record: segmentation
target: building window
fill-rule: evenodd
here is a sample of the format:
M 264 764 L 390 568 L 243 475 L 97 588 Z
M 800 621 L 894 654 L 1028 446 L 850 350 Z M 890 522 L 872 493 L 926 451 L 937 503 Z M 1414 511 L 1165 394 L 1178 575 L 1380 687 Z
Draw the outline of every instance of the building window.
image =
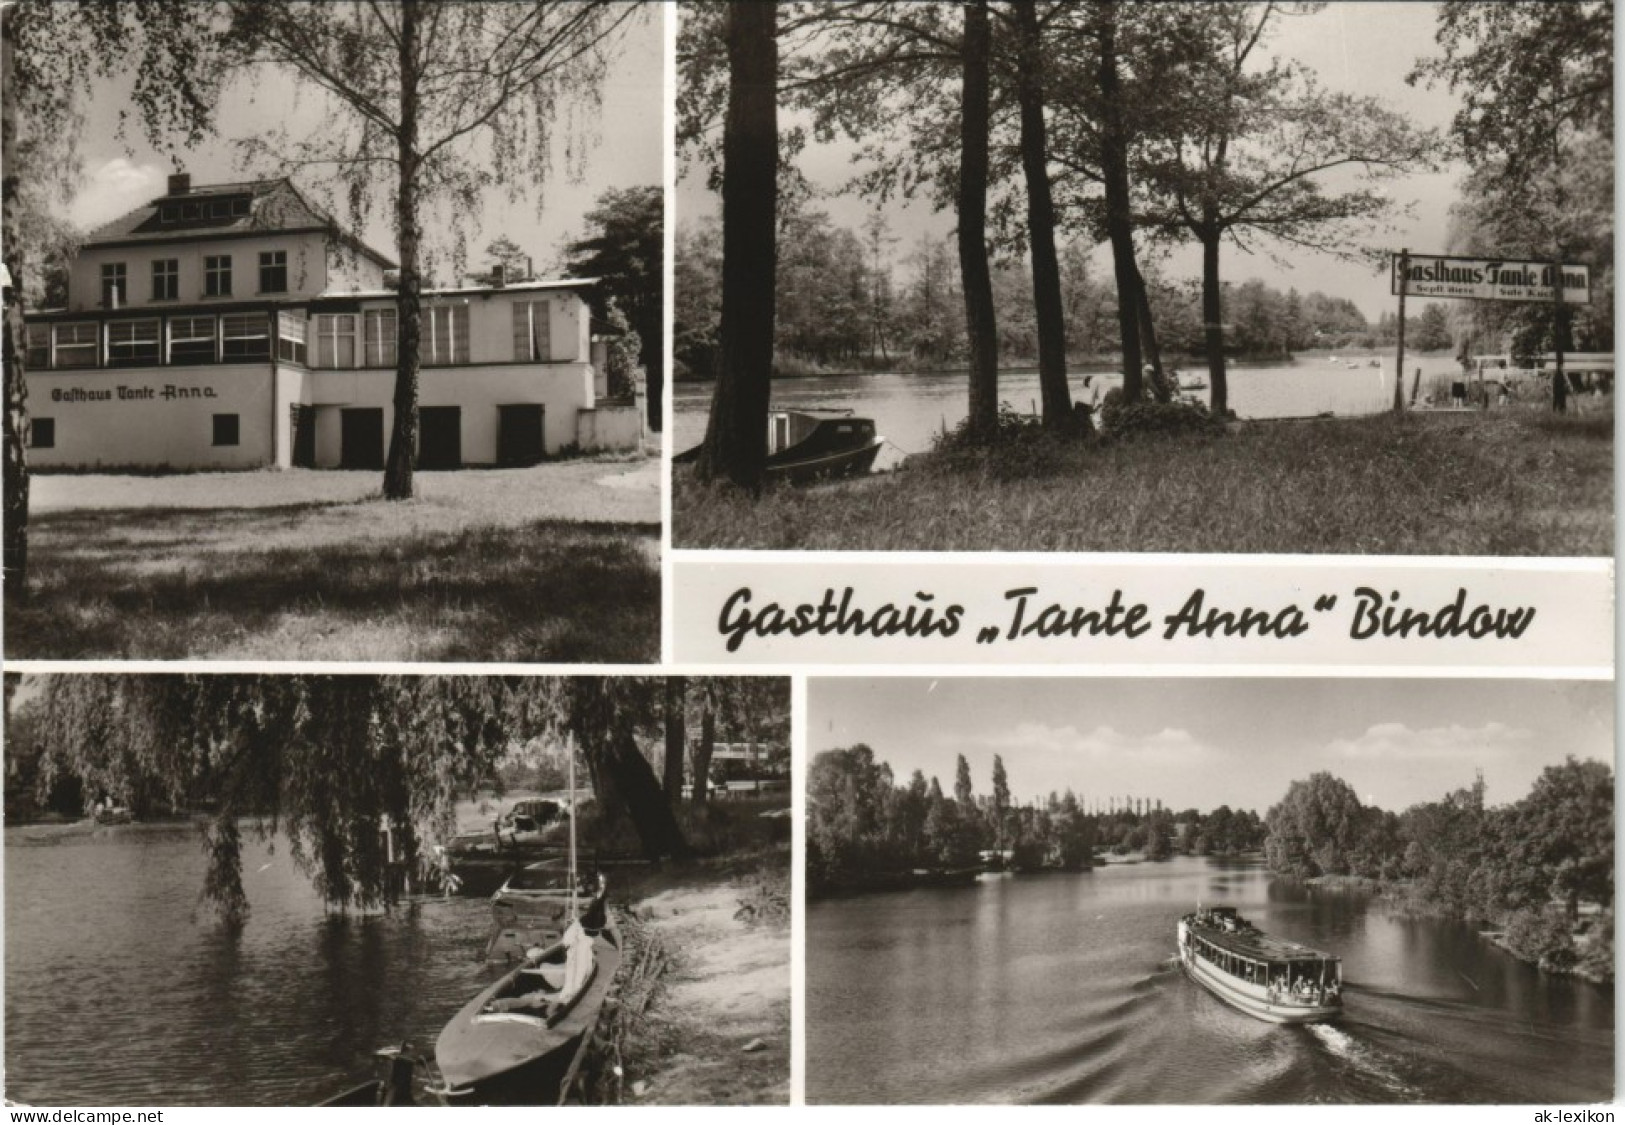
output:
M 201 211 L 200 204 L 196 202 L 183 203 L 183 218 L 187 220 L 198 220 L 201 216 Z
M 352 314 L 320 314 L 316 317 L 317 325 L 317 359 L 316 366 L 324 368 L 353 368 L 356 364 L 355 335 L 356 329 L 356 316 Z
M 307 323 L 304 317 L 298 313 L 278 312 L 278 355 L 279 359 L 304 365 L 307 361 Z
M 231 209 L 233 215 L 238 217 L 248 215 L 250 210 L 250 201 L 246 198 L 238 198 L 233 200 Z
M 420 355 L 422 364 L 443 365 L 469 362 L 469 311 L 467 305 L 443 305 L 424 308 L 420 333 Z
M 230 255 L 205 257 L 205 296 L 230 296 L 232 292 L 232 264 Z
M 29 324 L 27 328 L 27 348 L 25 360 L 27 367 L 35 369 L 45 369 L 51 367 L 51 326 L 47 324 Z
M 62 324 L 56 327 L 54 366 L 60 368 L 83 367 L 95 367 L 98 361 L 99 341 L 98 325 L 94 323 Z
M 179 204 L 167 203 L 161 207 L 161 221 L 167 223 L 178 221 L 181 216 L 181 209 Z
M 265 293 L 287 293 L 287 251 L 260 252 L 259 258 L 260 280 L 260 292 Z
M 169 320 L 169 346 L 168 361 L 173 364 L 214 363 L 216 356 L 216 322 L 214 317 L 176 317 Z
M 208 205 L 208 217 L 211 219 L 220 219 L 229 217 L 229 202 L 222 200 L 211 201 Z
M 513 307 L 514 362 L 548 362 L 551 357 L 550 326 L 550 301 L 516 302 Z
M 113 321 L 108 324 L 108 356 L 110 364 L 123 365 L 142 365 L 157 364 L 161 358 L 160 337 L 160 322 L 156 319 L 151 320 Z
M 152 261 L 152 297 L 153 301 L 178 300 L 178 259 L 164 259 Z
M 51 449 L 55 447 L 55 422 L 53 418 L 35 417 L 30 420 L 30 432 L 29 447 L 35 449 Z
M 365 366 L 371 368 L 394 368 L 397 363 L 397 312 L 393 309 L 368 310 L 364 314 Z
M 239 446 L 239 414 L 216 414 L 212 416 L 213 428 L 213 446 Z
M 222 361 L 268 359 L 270 355 L 269 323 L 266 314 L 232 314 L 221 317 Z
M 101 267 L 101 290 L 103 308 L 121 308 L 128 305 L 128 297 L 126 267 L 124 263 L 104 263 Z

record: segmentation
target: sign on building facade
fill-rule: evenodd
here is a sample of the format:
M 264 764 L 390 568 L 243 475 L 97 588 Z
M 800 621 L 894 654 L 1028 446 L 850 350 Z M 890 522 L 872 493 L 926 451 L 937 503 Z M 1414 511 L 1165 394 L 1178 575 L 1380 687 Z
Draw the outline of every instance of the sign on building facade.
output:
M 1549 262 L 1413 254 L 1409 255 L 1405 293 L 1410 296 L 1550 303 L 1553 299 L 1553 265 Z M 1566 304 L 1585 305 L 1590 303 L 1589 268 L 1583 264 L 1566 264 L 1561 267 L 1563 299 Z M 1391 258 L 1391 294 L 1400 294 L 1400 256 Z

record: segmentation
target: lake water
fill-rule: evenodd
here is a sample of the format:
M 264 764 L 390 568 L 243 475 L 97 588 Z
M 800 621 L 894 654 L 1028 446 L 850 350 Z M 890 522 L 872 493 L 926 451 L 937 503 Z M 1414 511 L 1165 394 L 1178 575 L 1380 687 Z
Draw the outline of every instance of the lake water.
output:
M 878 432 L 889 440 L 875 467 L 892 468 L 907 454 L 927 450 L 934 435 L 958 425 L 968 413 L 968 375 L 958 374 L 875 374 L 775 380 L 771 393 L 774 408 L 848 409 L 876 420 Z M 1378 413 L 1392 407 L 1394 356 L 1380 357 L 1381 367 L 1368 367 L 1369 358 L 1360 357 L 1355 368 L 1320 357 L 1307 357 L 1285 364 L 1228 367 L 1230 405 L 1241 418 L 1307 417 L 1327 412 L 1347 416 Z M 674 390 L 673 451 L 685 450 L 703 440 L 714 383 L 677 383 Z M 1035 413 L 1040 395 L 1036 373 L 1000 373 L 999 398 L 1020 412 Z M 1449 356 L 1425 356 L 1405 361 L 1408 372 L 1422 367 L 1424 388 L 1431 376 L 1458 371 L 1457 363 Z M 1082 373 L 1069 379 L 1075 401 L 1085 393 Z M 1205 367 L 1181 367 L 1183 378 L 1206 377 Z M 1194 392 L 1207 403 L 1209 390 Z M 1404 394 L 1409 395 L 1412 375 L 1408 375 Z
M 431 902 L 371 916 L 331 916 L 281 843 L 274 850 L 245 838 L 243 877 L 253 912 L 240 936 L 227 934 L 198 908 L 206 863 L 196 829 L 137 826 L 31 846 L 20 844 L 26 829 L 5 830 L 5 1095 L 39 1105 L 310 1105 L 374 1074 L 372 1051 L 407 1040 L 428 1056 L 440 1029 L 489 979 L 482 957 L 490 925 L 489 902 L 480 896 Z
M 1169 863 L 1114 866 L 1082 874 L 983 878 L 973 887 L 875 895 L 809 904 L 806 928 L 806 1095 L 814 1103 L 1573 1103 L 1609 1100 L 1614 1094 L 1613 989 L 1546 975 L 1500 952 L 1464 924 L 1392 914 L 1363 895 L 1310 889 L 1273 878 L 1258 865 L 1182 857 Z M 1237 906 L 1263 930 L 1341 955 L 1347 984 L 1345 1017 L 1336 1024 L 1294 1028 L 1266 1024 L 1232 1010 L 1183 975 L 1174 957 L 1176 921 L 1198 904 Z

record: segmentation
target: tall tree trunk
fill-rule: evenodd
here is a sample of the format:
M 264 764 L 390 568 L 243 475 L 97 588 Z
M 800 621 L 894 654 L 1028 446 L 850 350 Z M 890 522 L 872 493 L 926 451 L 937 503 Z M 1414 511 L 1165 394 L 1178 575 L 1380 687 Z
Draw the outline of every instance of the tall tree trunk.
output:
M 685 713 L 686 680 L 680 676 L 669 676 L 665 682 L 664 790 L 668 802 L 674 805 L 680 800 L 686 744 Z
M 19 182 L 14 155 L 16 130 L 15 99 L 7 96 L 0 105 L 3 120 L 3 150 L 0 154 L 0 167 L 4 177 L 0 187 L 0 224 L 4 224 L 0 244 L 4 249 L 11 282 L 0 296 L 3 306 L 3 380 L 4 384 L 3 479 L 3 504 L 0 508 L 3 531 L 0 558 L 3 563 L 3 584 L 7 593 L 17 598 L 26 594 L 29 502 L 30 485 L 26 445 L 29 424 L 25 365 L 26 351 L 22 288 L 27 265 L 17 257 L 19 249 L 16 210 Z M 5 89 L 10 89 L 13 78 L 13 38 L 18 9 L 10 5 L 0 12 L 0 50 Z
M 773 353 L 775 309 L 777 166 L 778 161 L 776 3 L 733 0 L 728 7 L 727 40 L 730 80 L 723 146 L 723 272 L 718 375 L 706 436 L 695 470 L 702 481 L 724 478 L 751 491 L 759 490 L 765 467 Z
M 651 859 L 669 856 L 683 857 L 689 854 L 689 849 L 654 772 L 640 750 L 630 724 L 618 722 L 606 745 L 587 748 L 586 754 L 597 800 L 610 818 L 623 811 L 630 817 L 646 856 Z
M 990 73 L 991 32 L 987 0 L 974 0 L 964 5 L 964 26 L 960 180 L 958 196 L 958 246 L 966 313 L 966 325 L 970 366 L 968 432 L 984 440 L 996 432 L 998 408 L 998 346 L 996 316 L 986 240 L 986 206 L 989 172 Z
M 400 279 L 397 299 L 398 361 L 393 400 L 394 417 L 382 491 L 386 499 L 411 499 L 414 494 L 414 468 L 418 428 L 418 385 L 420 364 L 421 280 L 419 262 L 420 225 L 418 211 L 418 59 L 419 47 L 418 0 L 402 0 L 398 49 L 401 73 L 401 104 L 397 146 L 399 169 L 396 213 L 400 262 Z
M 1222 293 L 1220 277 L 1220 235 L 1216 232 L 1204 232 L 1200 234 L 1203 247 L 1203 278 L 1202 303 L 1204 326 L 1204 342 L 1207 355 L 1210 390 L 1210 408 L 1214 417 L 1224 419 L 1228 412 L 1228 401 L 1222 318 Z
M 697 806 L 707 805 L 709 793 L 709 769 L 715 744 L 715 727 L 714 708 L 710 700 L 707 700 L 703 709 L 701 738 L 694 751 L 692 803 Z
M 1135 294 L 1138 274 L 1132 237 L 1132 219 L 1128 169 L 1128 142 L 1123 117 L 1121 82 L 1118 70 L 1116 39 L 1118 5 L 1112 0 L 1099 4 L 1100 28 L 1100 53 L 1098 77 L 1103 107 L 1101 161 L 1105 184 L 1107 233 L 1111 243 L 1118 294 L 1118 315 L 1124 374 L 1123 392 L 1126 401 L 1135 402 L 1143 398 L 1142 355 L 1139 339 L 1138 304 Z
M 1067 375 L 1066 332 L 1059 265 L 1054 236 L 1055 216 L 1049 178 L 1044 103 L 1043 54 L 1035 0 L 1017 0 L 1015 11 L 1020 39 L 1018 90 L 1021 108 L 1021 147 L 1028 199 L 1028 225 L 1031 250 L 1043 425 L 1051 429 L 1070 430 L 1075 427 Z
M 1156 400 L 1161 403 L 1172 402 L 1172 390 L 1163 368 L 1149 297 L 1148 287 L 1136 264 L 1136 290 L 1135 297 L 1141 344 L 1148 365 L 1151 369 L 1151 391 Z

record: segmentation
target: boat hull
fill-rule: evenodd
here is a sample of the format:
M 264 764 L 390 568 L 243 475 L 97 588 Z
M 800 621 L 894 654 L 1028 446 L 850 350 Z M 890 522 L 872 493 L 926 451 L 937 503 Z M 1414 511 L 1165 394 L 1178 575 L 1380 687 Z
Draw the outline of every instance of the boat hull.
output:
M 563 1095 L 560 1084 L 578 1050 L 597 1024 L 599 1013 L 617 974 L 622 954 L 620 934 L 610 925 L 593 939 L 594 971 L 591 982 L 563 1016 L 550 1025 L 536 1018 L 479 1018 L 487 1002 L 507 989 L 514 974 L 510 972 L 470 1001 L 442 1031 L 435 1048 L 436 1063 L 448 1089 L 447 1099 L 462 1104 L 555 1104 Z
M 884 439 L 876 438 L 866 446 L 803 459 L 778 461 L 770 459 L 764 471 L 768 479 L 799 485 L 860 475 L 870 471 L 884 443 Z
M 1252 1017 L 1270 1023 L 1289 1025 L 1329 1022 L 1341 1017 L 1343 1008 L 1340 1000 L 1327 1004 L 1307 1004 L 1279 998 L 1266 986 L 1243 981 L 1223 972 L 1196 955 L 1185 939 L 1185 925 L 1182 921 L 1180 928 L 1178 953 L 1185 972 L 1214 996 L 1231 1007 Z

